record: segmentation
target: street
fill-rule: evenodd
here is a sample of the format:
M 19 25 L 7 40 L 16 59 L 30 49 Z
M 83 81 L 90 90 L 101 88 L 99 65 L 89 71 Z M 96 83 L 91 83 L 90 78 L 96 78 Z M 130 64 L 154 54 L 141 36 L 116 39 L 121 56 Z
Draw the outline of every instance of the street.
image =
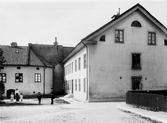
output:
M 151 122 L 141 118 L 133 115 L 133 114 L 123 112 L 118 109 L 117 110 L 117 106 L 121 104 L 123 102 L 109 102 L 91 103 L 73 102 L 70 104 L 58 104 L 54 103 L 54 105 L 50 105 L 50 99 L 46 99 L 42 101 L 43 105 L 25 106 L 13 106 L 5 107 L 1 106 L 0 109 L 0 122 L 3 123 L 151 123 Z M 34 100 L 27 100 L 32 103 L 36 103 L 38 101 Z

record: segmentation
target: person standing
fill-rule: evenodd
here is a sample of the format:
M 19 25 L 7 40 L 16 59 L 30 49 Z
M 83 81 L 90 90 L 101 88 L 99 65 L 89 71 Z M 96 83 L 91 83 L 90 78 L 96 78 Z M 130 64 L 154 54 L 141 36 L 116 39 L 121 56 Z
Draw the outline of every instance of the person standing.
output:
M 50 89 L 52 89 L 51 93 L 50 97 L 51 95 L 51 105 L 54 104 L 54 93 L 52 88 Z
M 37 96 L 38 100 L 38 104 L 40 105 L 41 103 L 41 99 L 42 97 L 40 92 L 39 91 Z
M 11 101 L 13 102 L 14 98 L 14 96 L 13 91 L 10 96 Z
M 20 101 L 23 101 L 23 93 L 20 93 Z
M 20 96 L 19 91 L 17 88 L 15 92 L 15 98 L 17 103 L 19 100 L 19 94 Z

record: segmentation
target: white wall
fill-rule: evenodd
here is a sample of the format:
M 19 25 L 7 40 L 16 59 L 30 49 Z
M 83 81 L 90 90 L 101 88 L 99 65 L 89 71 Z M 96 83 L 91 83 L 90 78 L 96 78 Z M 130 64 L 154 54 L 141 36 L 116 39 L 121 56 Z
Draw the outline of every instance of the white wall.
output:
M 1 73 L 6 73 L 7 81 L 5 84 L 5 96 L 8 89 L 17 89 L 22 93 L 25 95 L 32 95 L 35 90 L 35 93 L 40 92 L 43 94 L 44 90 L 44 69 L 43 67 L 39 67 L 39 70 L 36 70 L 36 67 L 31 67 L 21 66 L 20 65 L 21 69 L 17 69 L 17 67 L 13 66 L 5 66 L 4 69 L 1 70 Z M 52 69 L 53 68 L 46 68 L 45 71 L 45 94 L 46 94 L 50 93 L 52 86 L 53 79 L 52 74 L 53 76 Z M 15 81 L 15 73 L 23 73 L 23 82 L 17 83 Z M 36 73 L 41 73 L 41 82 L 35 82 L 34 75 Z
M 72 93 L 72 87 L 73 89 L 73 94 L 75 99 L 79 100 L 83 100 L 83 101 L 87 99 L 86 94 L 86 92 L 84 92 L 84 78 L 88 77 L 86 75 L 86 68 L 84 69 L 83 59 L 84 55 L 85 53 L 86 55 L 86 48 L 84 48 L 80 51 L 74 56 L 66 62 L 64 66 L 66 70 L 64 71 L 68 71 L 64 78 L 65 78 L 65 80 L 69 86 L 69 92 L 67 93 Z M 78 60 L 79 56 L 81 59 L 81 68 L 82 69 L 78 70 Z M 73 73 L 72 71 L 72 67 L 71 69 L 72 65 L 68 70 L 67 66 L 72 63 L 73 61 Z M 75 61 L 77 58 L 77 71 L 75 71 Z M 80 79 L 81 85 L 81 89 L 79 92 L 79 80 L 77 79 Z M 77 90 L 75 90 L 76 86 L 75 88 L 76 83 L 75 85 L 75 80 L 77 80 Z M 73 79 L 73 83 L 72 85 L 72 81 Z
M 89 80 L 90 86 L 90 100 L 105 100 L 120 99 L 125 97 L 126 90 L 131 90 L 131 76 L 142 76 L 143 89 L 167 89 L 167 82 L 166 84 L 167 78 L 166 76 L 167 72 L 167 46 L 164 46 L 164 39 L 167 39 L 167 36 L 157 27 L 145 17 L 141 13 L 135 12 L 120 22 L 111 27 L 107 30 L 93 39 L 99 41 L 99 42 L 95 45 L 89 45 L 90 59 L 90 82 Z M 131 62 L 132 53 L 141 53 L 141 62 L 142 70 L 131 70 L 132 60 Z M 124 44 L 115 43 L 115 29 L 124 29 Z M 148 31 L 156 32 L 156 36 L 157 46 L 148 46 Z M 131 27 L 131 23 L 135 20 L 137 20 L 141 23 L 142 27 L 140 28 L 135 27 Z M 106 42 L 100 42 L 99 40 L 101 35 L 106 35 Z

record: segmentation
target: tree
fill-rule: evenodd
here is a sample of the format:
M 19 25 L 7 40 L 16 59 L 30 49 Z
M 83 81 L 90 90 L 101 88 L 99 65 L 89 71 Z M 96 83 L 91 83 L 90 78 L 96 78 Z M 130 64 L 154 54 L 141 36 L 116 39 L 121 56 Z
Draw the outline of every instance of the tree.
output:
M 4 99 L 3 98 L 3 96 L 2 96 L 5 92 L 5 86 L 3 82 L 3 81 L 0 81 L 0 100 Z M 0 72 L 1 70 L 2 65 L 3 67 L 3 63 L 7 62 L 6 61 L 6 59 L 5 61 L 3 55 L 3 51 L 0 47 Z M 2 80 L 2 77 L 1 79 Z

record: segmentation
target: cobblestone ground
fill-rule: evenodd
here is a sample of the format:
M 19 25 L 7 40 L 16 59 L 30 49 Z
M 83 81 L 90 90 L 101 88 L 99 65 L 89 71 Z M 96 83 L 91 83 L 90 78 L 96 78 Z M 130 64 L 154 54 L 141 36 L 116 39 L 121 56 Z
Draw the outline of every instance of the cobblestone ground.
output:
M 116 106 L 120 104 L 121 103 L 110 102 L 112 103 L 82 103 L 62 104 L 57 104 L 51 105 L 44 103 L 44 105 L 30 106 L 26 106 L 0 107 L 0 123 L 151 123 L 151 122 L 133 115 L 132 114 L 123 112 L 117 109 Z

